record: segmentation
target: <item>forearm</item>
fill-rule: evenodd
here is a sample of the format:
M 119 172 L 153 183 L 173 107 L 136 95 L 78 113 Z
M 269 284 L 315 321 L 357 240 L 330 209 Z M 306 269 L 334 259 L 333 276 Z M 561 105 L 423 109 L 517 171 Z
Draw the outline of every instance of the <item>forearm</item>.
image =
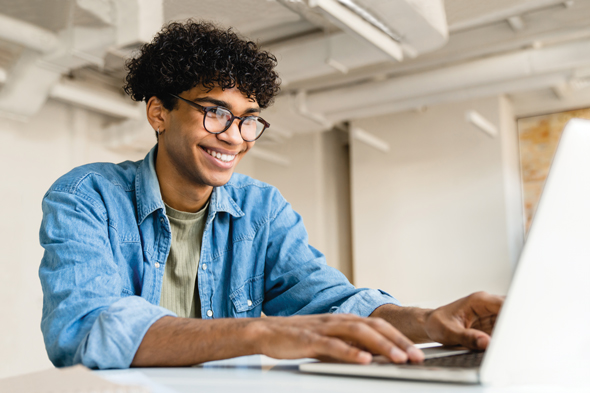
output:
M 135 367 L 164 366 L 185 366 L 215 360 L 260 353 L 252 324 L 259 318 L 224 319 L 210 320 L 180 318 L 167 316 L 160 319 L 151 326 L 141 342 L 131 365 Z
M 390 323 L 403 334 L 415 343 L 428 342 L 432 341 L 426 331 L 426 321 L 432 310 L 413 307 L 403 307 L 392 304 L 386 304 L 377 308 L 370 316 L 382 318 Z

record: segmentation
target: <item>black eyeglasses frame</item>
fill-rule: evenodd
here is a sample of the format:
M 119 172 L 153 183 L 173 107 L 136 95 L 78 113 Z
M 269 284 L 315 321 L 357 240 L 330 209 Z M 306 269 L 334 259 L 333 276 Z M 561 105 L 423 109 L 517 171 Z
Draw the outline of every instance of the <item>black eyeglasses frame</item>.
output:
M 245 142 L 251 142 L 255 141 L 260 138 L 266 129 L 270 128 L 270 124 L 262 118 L 258 116 L 246 116 L 242 117 L 234 115 L 229 109 L 222 106 L 212 106 L 206 107 L 189 100 L 183 98 L 177 95 L 171 93 L 167 93 L 171 96 L 181 100 L 185 102 L 191 106 L 203 112 L 203 128 L 208 132 L 215 135 L 220 134 L 226 131 L 230 128 L 233 123 L 235 119 L 239 119 L 238 127 L 240 135 Z M 218 108 L 222 108 L 226 110 L 230 113 L 232 117 L 227 123 L 226 127 L 222 131 L 216 132 L 209 131 L 205 125 L 205 122 L 207 117 L 207 113 L 211 111 L 216 110 Z M 262 123 L 264 127 L 260 133 L 255 139 L 249 140 L 245 139 L 242 134 L 241 129 L 243 121 L 248 118 L 255 118 Z

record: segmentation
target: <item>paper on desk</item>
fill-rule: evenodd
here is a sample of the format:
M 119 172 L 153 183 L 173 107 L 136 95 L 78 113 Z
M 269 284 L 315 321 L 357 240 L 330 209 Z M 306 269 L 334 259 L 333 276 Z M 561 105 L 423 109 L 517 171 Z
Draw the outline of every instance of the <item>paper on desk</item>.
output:
M 150 389 L 144 386 L 128 385 L 122 385 L 111 382 L 96 375 L 84 366 L 78 365 L 73 367 L 61 368 L 56 368 L 48 370 L 4 379 L 0 381 L 0 392 L 5 393 L 84 393 L 88 392 L 97 393 L 107 392 L 128 393 L 149 393 Z

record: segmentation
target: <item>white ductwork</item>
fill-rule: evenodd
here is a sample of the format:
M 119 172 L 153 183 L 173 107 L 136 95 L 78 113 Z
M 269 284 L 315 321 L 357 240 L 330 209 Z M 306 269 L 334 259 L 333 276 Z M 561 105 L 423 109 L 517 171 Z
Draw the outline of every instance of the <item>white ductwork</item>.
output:
M 79 106 L 101 113 L 114 117 L 138 120 L 144 116 L 141 106 L 132 102 L 127 98 L 115 93 L 87 86 L 73 82 L 64 81 L 53 86 L 49 93 L 49 97 L 74 105 Z
M 79 0 L 74 4 L 93 14 L 104 23 L 112 25 L 104 27 L 92 27 L 70 24 L 66 29 L 55 34 L 31 24 L 0 14 L 0 38 L 26 47 L 18 61 L 9 71 L 9 75 L 0 76 L 0 80 L 7 80 L 0 93 L 0 113 L 9 117 L 25 120 L 38 112 L 50 95 L 55 98 L 117 117 L 136 119 L 138 115 L 134 105 L 119 95 L 99 92 L 93 93 L 77 86 L 58 84 L 61 76 L 79 68 L 92 65 L 102 68 L 108 50 L 124 47 L 133 47 L 151 40 L 154 34 L 160 29 L 163 22 L 163 11 L 162 0 L 116 0 L 112 2 L 95 2 L 88 0 Z
M 404 55 L 401 43 L 397 41 L 386 33 L 353 11 L 341 4 L 336 0 L 311 0 L 309 6 L 317 7 L 323 11 L 338 25 L 350 34 L 361 38 L 379 49 L 392 58 L 399 61 L 403 60 Z
M 115 0 L 116 12 L 116 18 L 117 32 L 116 45 L 119 47 L 134 47 L 151 41 L 155 33 L 159 31 L 164 21 L 163 16 L 163 0 Z
M 298 113 L 302 116 L 308 119 L 313 121 L 323 128 L 325 129 L 329 129 L 333 127 L 333 123 L 320 113 L 317 113 L 309 109 L 307 105 L 307 93 L 303 90 L 298 92 L 295 96 L 295 106 Z
M 280 59 L 277 68 L 284 85 L 299 82 L 307 79 L 320 77 L 333 74 L 337 72 L 350 71 L 380 63 L 391 61 L 389 57 L 372 45 L 367 45 L 353 39 L 345 33 L 339 33 L 328 36 L 321 36 L 316 38 L 284 44 L 271 49 L 272 53 Z
M 25 50 L 16 63 L 13 68 L 0 92 L 0 112 L 5 116 L 23 121 L 25 121 L 42 107 L 46 101 L 48 90 L 60 79 L 60 71 L 41 61 L 40 55 L 37 51 Z
M 346 32 L 371 44 L 395 60 L 401 61 L 405 54 L 411 57 L 437 49 L 446 44 L 448 36 L 444 6 L 441 0 L 336 0 L 308 0 L 309 6 L 320 10 L 332 21 Z
M 55 49 L 59 43 L 58 37 L 53 33 L 47 30 L 31 24 L 0 14 L 0 38 L 23 46 L 30 49 L 43 53 L 48 53 Z
M 561 4 L 567 5 L 568 1 L 560 0 L 538 0 L 534 1 L 514 1 L 512 6 L 500 8 L 498 11 L 488 12 L 480 16 L 473 18 L 460 21 L 449 26 L 449 32 L 457 32 L 504 20 L 507 20 L 512 17 L 518 16 L 541 9 Z
M 445 10 L 443 0 L 353 0 L 396 31 L 406 54 L 412 57 L 435 50 L 445 45 L 448 40 L 448 30 Z
M 298 101 L 291 94 L 278 97 L 275 107 L 269 109 L 268 118 L 270 122 L 293 132 L 317 132 L 326 131 L 339 122 L 415 109 L 444 102 L 453 102 L 496 95 L 509 94 L 552 87 L 570 83 L 576 74 L 574 70 L 590 66 L 590 41 L 578 41 L 561 45 L 500 55 L 459 64 L 440 69 L 372 82 L 358 83 L 334 89 L 308 93 L 306 97 L 300 96 Z M 314 115 L 315 121 L 296 108 L 308 108 Z
M 317 93 L 309 94 L 307 105 L 332 120 L 351 119 L 365 109 L 369 111 L 375 106 L 383 107 L 401 102 L 414 100 L 439 94 L 458 92 L 463 90 L 503 83 L 517 83 L 528 78 L 563 72 L 571 72 L 572 68 L 590 64 L 590 42 L 580 41 L 557 46 L 508 54 L 474 61 L 440 69 L 378 82 L 364 83 Z M 567 81 L 567 75 L 563 75 L 561 81 Z M 555 84 L 555 77 L 553 77 L 551 87 Z
M 443 103 L 465 101 L 498 95 L 509 94 L 540 89 L 564 82 L 568 79 L 567 72 L 561 72 L 544 75 L 525 78 L 518 80 L 512 80 L 500 83 L 492 83 L 483 85 L 479 85 L 468 88 L 461 88 L 450 90 L 445 92 L 411 98 L 403 99 L 391 102 L 386 102 L 379 105 L 373 105 L 369 107 L 361 106 L 354 110 L 334 113 L 329 116 L 334 121 L 345 121 L 374 116 L 378 116 L 410 110 L 421 110 L 426 107 Z

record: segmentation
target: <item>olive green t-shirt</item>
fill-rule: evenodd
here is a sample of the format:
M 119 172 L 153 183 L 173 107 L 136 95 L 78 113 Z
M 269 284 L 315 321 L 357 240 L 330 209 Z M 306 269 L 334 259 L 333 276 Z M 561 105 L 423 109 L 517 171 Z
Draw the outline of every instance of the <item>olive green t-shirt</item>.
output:
M 200 211 L 193 213 L 178 211 L 166 205 L 166 211 L 171 227 L 171 248 L 165 266 L 160 302 L 160 306 L 172 311 L 180 317 L 200 318 L 201 314 L 197 275 L 199 262 L 202 238 L 206 220 L 208 203 Z

